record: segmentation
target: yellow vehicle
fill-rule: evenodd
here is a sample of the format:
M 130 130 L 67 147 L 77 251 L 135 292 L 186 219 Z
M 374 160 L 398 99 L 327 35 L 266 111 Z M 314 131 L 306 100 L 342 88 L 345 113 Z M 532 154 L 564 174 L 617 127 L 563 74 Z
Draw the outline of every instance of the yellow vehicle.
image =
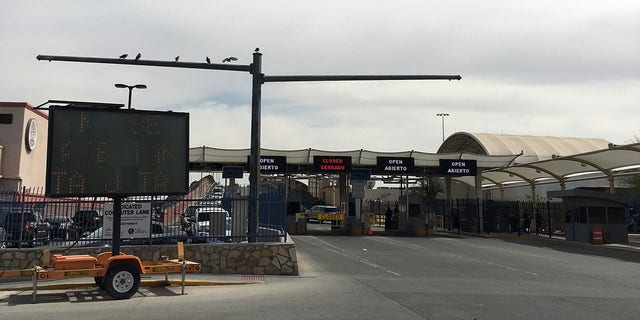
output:
M 93 277 L 97 285 L 115 299 L 127 299 L 137 292 L 139 287 L 141 274 L 159 274 L 195 272 L 199 272 L 201 267 L 199 263 L 184 260 L 184 249 L 182 241 L 178 245 L 178 259 L 158 261 L 142 261 L 136 256 L 122 253 L 113 257 L 111 252 L 104 252 L 94 257 L 90 255 L 65 255 L 55 254 L 51 257 L 48 249 L 43 253 L 43 266 L 36 266 L 32 269 L 12 270 L 0 270 L 0 278 L 19 277 L 33 277 L 34 302 L 37 288 L 37 280 L 50 280 L 72 278 Z
M 307 221 L 317 221 L 318 223 L 322 223 L 322 221 L 337 220 L 337 216 L 333 216 L 339 214 L 339 210 L 336 206 L 322 205 L 316 205 L 305 211 L 305 216 L 307 219 Z

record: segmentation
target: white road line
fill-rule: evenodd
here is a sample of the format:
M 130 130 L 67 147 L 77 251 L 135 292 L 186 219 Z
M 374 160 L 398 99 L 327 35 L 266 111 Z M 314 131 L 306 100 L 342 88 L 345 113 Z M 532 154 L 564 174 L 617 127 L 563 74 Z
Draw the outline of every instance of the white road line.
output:
M 314 240 L 312 241 L 307 241 L 311 244 L 322 248 L 328 251 L 347 257 L 352 258 L 362 263 L 371 267 L 379 269 L 396 276 L 400 276 L 400 274 L 393 271 L 389 269 L 372 262 L 369 260 L 345 250 L 341 248 L 326 241 L 319 239 L 313 236 L 308 237 Z
M 510 266 L 500 264 L 489 261 L 464 256 L 447 252 L 440 251 L 432 248 L 423 247 L 388 238 L 376 237 L 378 238 L 369 238 L 378 241 L 386 242 L 392 245 L 425 252 L 433 252 L 450 257 L 473 262 L 485 264 L 515 272 L 522 272 L 529 275 L 537 276 L 537 273 L 521 270 L 517 268 Z

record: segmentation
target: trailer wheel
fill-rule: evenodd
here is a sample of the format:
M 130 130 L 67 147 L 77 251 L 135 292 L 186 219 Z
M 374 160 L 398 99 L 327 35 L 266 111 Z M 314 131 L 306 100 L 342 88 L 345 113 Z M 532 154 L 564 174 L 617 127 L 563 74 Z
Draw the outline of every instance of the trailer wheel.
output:
M 140 281 L 140 275 L 137 269 L 133 266 L 129 264 L 118 264 L 110 268 L 104 280 L 104 286 L 108 294 L 115 299 L 128 299 L 136 293 L 139 287 Z

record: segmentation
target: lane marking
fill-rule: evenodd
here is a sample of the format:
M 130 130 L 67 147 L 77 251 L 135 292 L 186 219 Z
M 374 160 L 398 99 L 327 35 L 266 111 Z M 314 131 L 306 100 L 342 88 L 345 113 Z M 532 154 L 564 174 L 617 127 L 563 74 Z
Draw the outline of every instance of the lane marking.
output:
M 387 238 L 383 238 L 379 237 L 377 238 L 366 238 L 376 241 L 387 242 L 392 245 L 425 252 L 432 252 L 458 259 L 464 260 L 477 263 L 480 263 L 515 272 L 521 272 L 533 276 L 537 276 L 537 273 L 518 269 L 518 268 L 511 266 L 500 264 L 485 260 L 468 257 L 457 254 L 442 251 L 431 248 L 423 247 L 393 239 Z
M 374 268 L 379 269 L 386 272 L 396 276 L 401 276 L 400 274 L 380 265 L 377 264 L 367 259 L 350 252 L 326 241 L 318 238 L 314 236 L 308 236 L 315 241 L 307 241 L 306 239 L 304 240 L 313 245 L 324 249 L 330 252 L 338 254 L 355 260 L 361 263 Z

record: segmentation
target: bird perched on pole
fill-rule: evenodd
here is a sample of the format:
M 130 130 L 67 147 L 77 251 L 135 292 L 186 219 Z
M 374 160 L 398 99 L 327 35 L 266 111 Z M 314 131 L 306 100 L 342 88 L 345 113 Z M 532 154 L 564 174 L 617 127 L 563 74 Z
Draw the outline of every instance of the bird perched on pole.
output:
M 205 59 L 208 64 L 212 63 L 211 62 L 209 57 L 207 55 L 206 59 Z
M 136 61 L 140 59 L 141 57 L 141 53 L 138 53 L 135 58 L 134 60 L 136 60 Z
M 254 51 L 255 52 L 259 52 L 260 48 L 259 50 L 259 47 L 256 47 Z
M 126 54 L 119 55 L 121 56 L 118 58 L 122 59 L 126 59 L 128 55 L 129 54 L 124 53 Z
M 178 62 L 179 58 L 179 56 L 177 56 L 174 58 L 175 62 Z

